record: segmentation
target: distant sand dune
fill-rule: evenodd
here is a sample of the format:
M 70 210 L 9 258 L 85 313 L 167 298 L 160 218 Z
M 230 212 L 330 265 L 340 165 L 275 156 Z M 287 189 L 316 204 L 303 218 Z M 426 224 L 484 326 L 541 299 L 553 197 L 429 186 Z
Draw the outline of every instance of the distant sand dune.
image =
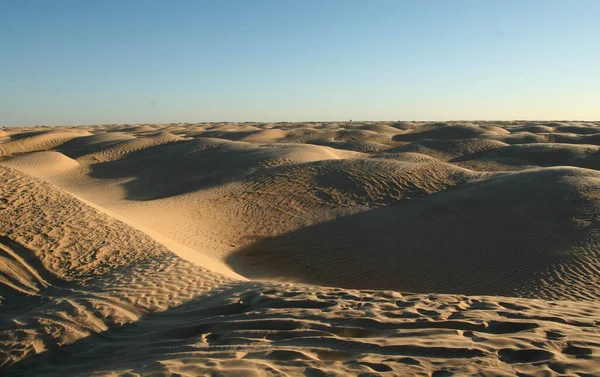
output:
M 25 134 L 23 138 L 18 138 L 0 144 L 0 157 L 10 155 L 35 151 L 39 151 L 53 148 L 76 137 L 80 137 L 90 135 L 86 131 L 70 130 L 63 130 L 58 129 L 54 130 L 32 133 L 31 135 Z
M 444 139 L 440 140 L 425 139 L 406 145 L 386 150 L 385 153 L 400 152 L 412 152 L 425 154 L 444 161 L 448 161 L 469 156 L 507 146 L 509 145 L 500 141 L 485 139 L 454 139 L 448 140 Z
M 167 145 L 153 144 L 145 144 L 145 148 L 141 148 L 130 152 L 126 159 L 124 153 L 120 153 L 121 158 L 92 166 L 91 177 L 109 179 L 136 177 L 125 185 L 131 199 L 144 200 L 176 195 L 229 182 L 255 172 L 259 168 L 286 164 L 342 158 L 361 155 L 350 151 L 339 151 L 326 147 L 310 145 L 276 145 L 258 146 L 247 143 L 208 138 L 200 138 Z

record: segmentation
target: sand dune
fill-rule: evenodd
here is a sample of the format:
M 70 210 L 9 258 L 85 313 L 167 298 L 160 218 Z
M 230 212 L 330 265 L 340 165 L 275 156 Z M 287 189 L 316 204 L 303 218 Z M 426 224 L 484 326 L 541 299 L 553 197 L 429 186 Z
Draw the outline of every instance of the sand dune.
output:
M 75 160 L 70 158 L 59 152 L 51 151 L 45 151 L 43 152 L 35 152 L 23 155 L 19 155 L 7 158 L 3 162 L 3 164 L 33 175 L 44 178 L 48 178 L 68 171 L 79 167 L 79 163 Z
M 396 135 L 392 138 L 397 141 L 414 141 L 428 139 L 439 139 L 443 140 L 456 139 L 485 138 L 489 135 L 505 135 L 511 132 L 497 126 L 485 125 L 459 124 L 454 124 L 452 125 L 441 125 L 421 132 L 401 134 Z
M 171 134 L 167 132 L 157 132 L 143 137 L 132 139 L 123 140 L 108 147 L 102 148 L 97 152 L 85 155 L 89 159 L 95 162 L 113 161 L 123 158 L 130 153 L 145 149 L 151 147 L 164 144 L 180 141 L 183 139 L 176 135 Z
M 95 178 L 108 179 L 136 177 L 125 185 L 130 199 L 143 200 L 176 195 L 240 179 L 262 167 L 341 158 L 361 155 L 353 152 L 312 145 L 278 145 L 256 146 L 252 144 L 211 138 L 200 138 L 180 142 L 176 144 L 169 143 L 159 144 L 148 144 L 125 157 L 125 153 L 119 153 L 120 158 L 114 159 L 106 163 L 93 165 L 90 175 Z
M 393 149 L 382 152 L 378 153 L 371 156 L 373 158 L 380 158 L 396 160 L 406 162 L 418 163 L 435 162 L 438 160 L 433 157 L 426 154 L 419 153 L 413 152 L 397 152 Z
M 106 132 L 82 137 L 71 140 L 54 149 L 66 153 L 75 159 L 84 155 L 95 153 L 119 144 L 124 141 L 137 139 L 134 135 L 118 132 Z
M 600 176 L 599 170 L 600 124 L 580 122 L 342 122 L 141 124 L 70 127 L 3 128 L 0 137 L 0 374 L 14 376 L 99 375 L 321 376 L 370 375 L 589 376 L 600 374 Z
M 452 139 L 448 140 L 444 139 L 440 140 L 430 139 L 421 140 L 402 146 L 386 150 L 384 153 L 411 152 L 425 154 L 444 161 L 449 161 L 469 156 L 507 146 L 509 145 L 500 141 L 485 139 Z
M 125 224 L 100 213 L 56 188 L 10 169 L 0 167 L 2 208 L 0 224 L 2 258 L 1 279 L 3 283 L 1 293 L 3 309 L 1 315 L 0 365 L 9 365 L 31 355 L 77 341 L 95 332 L 136 320 L 148 312 L 164 310 L 187 301 L 197 295 L 225 282 L 228 278 L 182 260 L 146 235 L 130 228 Z
M 575 144 L 537 143 L 535 144 L 523 144 L 511 145 L 505 148 L 490 151 L 479 157 L 486 159 L 501 159 L 505 164 L 524 165 L 551 166 L 574 166 L 595 169 L 600 168 L 600 147 L 595 145 Z
M 320 124 L 310 124 L 299 127 L 295 125 L 264 129 L 248 125 L 242 129 L 238 128 L 224 127 L 213 128 L 200 132 L 195 132 L 194 137 L 207 137 L 259 143 L 284 143 L 321 145 L 341 149 L 363 152 L 373 152 L 387 149 L 392 142 L 392 135 L 398 131 L 394 128 L 386 125 L 376 124 L 359 125 L 353 124 L 343 127 L 324 127 Z
M 391 289 L 413 292 L 434 292 L 514 296 L 556 299 L 581 298 L 597 299 L 600 294 L 597 284 L 600 273 L 600 234 L 595 224 L 596 196 L 600 191 L 600 172 L 571 168 L 554 168 L 501 175 L 483 181 L 463 184 L 447 191 L 429 195 L 417 200 L 399 202 L 395 205 L 319 224 L 254 244 L 230 256 L 230 261 L 242 275 L 254 278 L 292 278 L 303 282 L 351 288 Z M 532 198 L 528 192 L 544 193 Z
M 55 147 L 74 138 L 90 135 L 87 131 L 71 130 L 64 130 L 58 129 L 39 132 L 29 132 L 22 134 L 17 134 L 13 136 L 23 135 L 23 137 L 16 137 L 15 140 L 11 140 L 0 144 L 0 156 L 8 156 L 20 153 L 45 150 Z

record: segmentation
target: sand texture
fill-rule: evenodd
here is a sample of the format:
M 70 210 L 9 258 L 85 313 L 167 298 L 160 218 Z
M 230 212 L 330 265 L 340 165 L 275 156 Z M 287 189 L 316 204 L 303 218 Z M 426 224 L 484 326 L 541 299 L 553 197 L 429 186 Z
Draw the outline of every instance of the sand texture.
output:
M 0 134 L 0 376 L 426 376 L 600 376 L 600 122 L 313 122 L 309 123 L 221 123 L 2 128 Z

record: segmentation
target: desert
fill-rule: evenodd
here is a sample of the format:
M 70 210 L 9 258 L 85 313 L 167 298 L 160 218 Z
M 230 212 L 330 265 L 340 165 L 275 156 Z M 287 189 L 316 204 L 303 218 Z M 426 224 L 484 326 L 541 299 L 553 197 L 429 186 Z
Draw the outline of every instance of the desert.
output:
M 0 374 L 8 376 L 408 376 L 600 376 L 600 122 L 551 121 L 371 121 L 335 122 L 227 122 L 0 128 Z

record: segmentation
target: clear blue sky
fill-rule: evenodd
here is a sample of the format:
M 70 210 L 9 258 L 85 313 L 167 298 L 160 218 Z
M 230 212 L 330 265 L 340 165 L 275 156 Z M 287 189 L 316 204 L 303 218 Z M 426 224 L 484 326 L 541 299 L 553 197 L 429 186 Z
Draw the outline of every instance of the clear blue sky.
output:
M 600 0 L 554 0 L 393 1 L 276 0 L 154 1 L 118 0 L 0 0 L 0 125 L 75 124 L 205 121 L 380 120 L 513 119 L 600 119 Z

